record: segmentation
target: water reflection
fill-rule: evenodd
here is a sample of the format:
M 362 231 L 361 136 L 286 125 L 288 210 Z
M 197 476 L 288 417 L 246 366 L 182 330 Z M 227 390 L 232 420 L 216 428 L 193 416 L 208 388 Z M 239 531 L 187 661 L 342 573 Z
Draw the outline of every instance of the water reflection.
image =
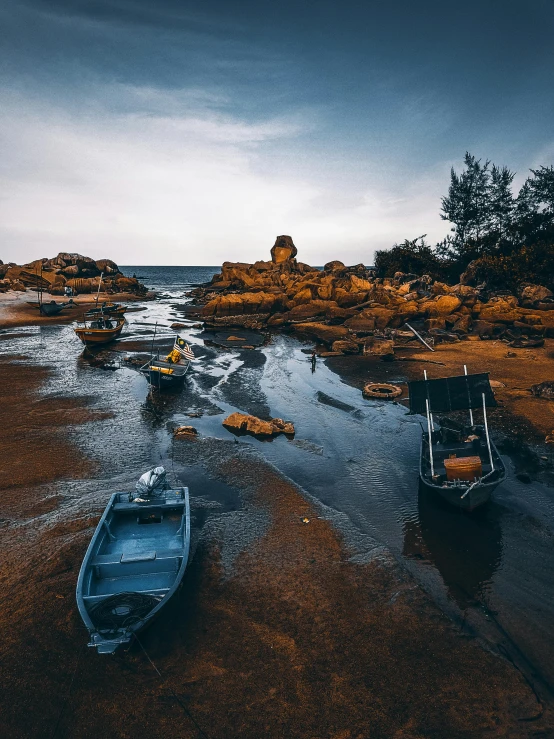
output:
M 489 588 L 492 578 L 500 563 L 502 555 L 502 538 L 501 519 L 504 509 L 493 502 L 470 514 L 450 506 L 440 499 L 421 489 L 418 496 L 418 519 L 406 521 L 404 528 L 403 556 L 420 559 L 435 565 L 441 575 L 450 595 L 463 610 L 481 601 L 484 592 Z

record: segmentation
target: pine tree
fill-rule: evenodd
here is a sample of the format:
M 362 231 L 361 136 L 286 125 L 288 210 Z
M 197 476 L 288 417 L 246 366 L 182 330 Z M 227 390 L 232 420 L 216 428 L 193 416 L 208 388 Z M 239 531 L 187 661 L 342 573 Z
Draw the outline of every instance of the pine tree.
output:
M 442 199 L 441 218 L 454 224 L 452 231 L 454 236 L 448 236 L 441 248 L 444 253 L 467 262 L 476 256 L 480 250 L 480 241 L 489 231 L 491 217 L 489 200 L 491 175 L 488 160 L 483 164 L 467 151 L 464 160 L 465 170 L 459 175 L 451 168 L 451 181 L 448 196 Z

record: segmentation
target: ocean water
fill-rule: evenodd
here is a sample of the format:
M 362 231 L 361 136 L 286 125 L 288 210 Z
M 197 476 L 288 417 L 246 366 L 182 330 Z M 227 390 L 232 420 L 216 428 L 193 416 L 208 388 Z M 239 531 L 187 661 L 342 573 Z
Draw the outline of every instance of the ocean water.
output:
M 138 279 L 150 289 L 159 292 L 166 292 L 178 296 L 184 291 L 189 290 L 192 286 L 210 281 L 213 275 L 220 272 L 220 266 L 131 266 L 125 265 L 119 267 L 126 276 L 136 275 Z

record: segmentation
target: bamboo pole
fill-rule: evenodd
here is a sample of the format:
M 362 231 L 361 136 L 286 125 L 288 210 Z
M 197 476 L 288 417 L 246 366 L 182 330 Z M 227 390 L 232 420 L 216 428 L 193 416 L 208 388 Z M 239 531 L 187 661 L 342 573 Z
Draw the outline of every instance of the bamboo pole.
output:
M 486 411 L 486 404 L 485 393 L 482 393 L 483 408 L 484 420 L 485 431 L 488 450 L 491 467 L 491 473 L 494 469 L 494 465 L 491 446 L 488 428 L 488 425 Z
M 405 324 L 412 332 L 431 352 L 435 351 L 422 337 L 410 324 L 406 322 Z
M 468 382 L 466 379 L 466 384 L 468 393 L 469 409 L 470 423 L 473 428 L 474 423 L 472 410 L 471 405 L 471 395 Z M 467 378 L 468 374 L 467 367 L 468 366 L 464 365 L 464 370 L 466 378 Z
M 429 405 L 429 401 L 427 398 L 426 401 L 427 419 L 428 427 L 429 451 L 430 464 L 431 470 L 431 477 L 434 478 L 434 463 L 432 447 L 432 423 Z

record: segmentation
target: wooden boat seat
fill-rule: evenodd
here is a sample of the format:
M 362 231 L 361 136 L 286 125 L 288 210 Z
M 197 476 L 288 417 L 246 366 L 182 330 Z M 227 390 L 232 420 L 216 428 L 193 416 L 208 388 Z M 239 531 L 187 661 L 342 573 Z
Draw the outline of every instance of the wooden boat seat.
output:
M 148 503 L 139 504 L 131 502 L 117 503 L 113 505 L 113 511 L 143 511 L 147 510 L 150 511 L 154 509 L 162 509 L 166 510 L 171 507 L 176 508 L 183 508 L 185 504 L 184 499 L 166 500 L 162 498 L 158 500 L 154 499 Z
M 162 588 L 132 591 L 140 594 L 155 595 L 163 595 L 171 589 L 166 587 L 167 588 Z M 96 602 L 100 602 L 110 596 L 110 594 L 103 594 L 101 595 L 84 595 L 83 600 L 88 603 L 93 604 Z
M 131 564 L 139 562 L 149 562 L 176 559 L 183 556 L 183 551 L 179 548 L 171 548 L 162 550 L 132 553 L 126 552 L 116 552 L 102 555 L 98 555 L 92 560 L 91 565 L 95 566 L 102 565 L 127 564 Z

